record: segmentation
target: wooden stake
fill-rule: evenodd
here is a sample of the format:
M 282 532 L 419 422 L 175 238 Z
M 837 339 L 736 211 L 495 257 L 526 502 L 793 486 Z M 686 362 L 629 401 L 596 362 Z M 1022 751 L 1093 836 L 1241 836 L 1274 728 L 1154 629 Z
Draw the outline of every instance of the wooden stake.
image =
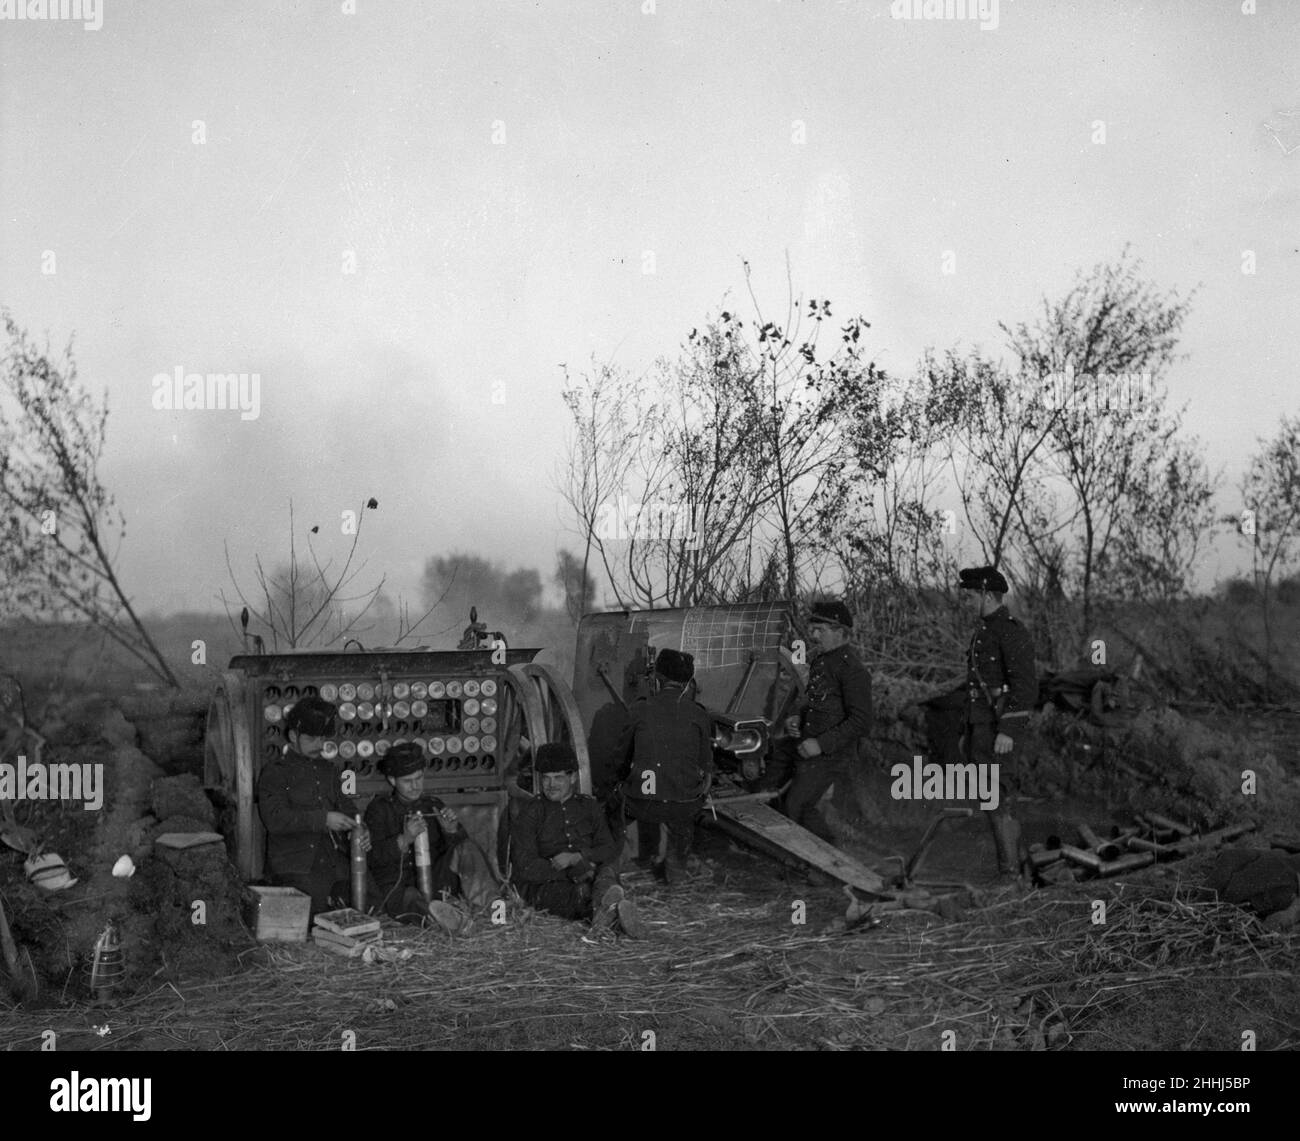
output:
M 9 926 L 2 899 L 0 899 L 0 949 L 8 972 L 18 985 L 23 985 L 23 977 L 20 972 L 17 947 Z

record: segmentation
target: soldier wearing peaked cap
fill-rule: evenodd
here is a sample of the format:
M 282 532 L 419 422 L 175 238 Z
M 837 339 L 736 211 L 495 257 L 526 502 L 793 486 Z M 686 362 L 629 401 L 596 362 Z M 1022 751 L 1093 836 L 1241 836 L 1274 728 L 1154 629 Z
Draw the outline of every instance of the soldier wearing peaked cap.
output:
M 711 715 L 694 699 L 690 688 L 694 675 L 694 656 L 667 648 L 660 651 L 655 662 L 655 693 L 632 704 L 615 754 L 623 779 L 620 791 L 627 815 L 637 822 L 639 864 L 655 868 L 669 884 L 685 877 L 697 862 L 691 855 L 695 824 L 712 778 L 713 755 Z M 667 846 L 663 862 L 658 861 L 661 830 L 667 828 Z
M 979 619 L 967 655 L 967 690 L 964 744 L 967 763 L 999 764 L 1002 776 L 998 808 L 987 813 L 994 838 L 999 875 L 1010 880 L 1020 872 L 1026 856 L 1019 825 L 1009 812 L 1007 792 L 1014 787 L 1014 779 L 1009 779 L 1015 763 L 1014 749 L 1025 734 L 1038 690 L 1032 640 L 1027 630 L 1008 611 L 1002 600 L 1009 588 L 1005 577 L 991 566 L 960 570 L 960 588 L 966 592 Z
M 378 886 L 380 903 L 389 915 L 404 922 L 418 923 L 429 917 L 448 930 L 460 929 L 460 918 L 444 907 L 431 907 L 445 895 L 463 898 L 471 909 L 484 909 L 502 895 L 485 853 L 468 835 L 453 809 L 436 797 L 423 793 L 427 760 L 422 747 L 412 741 L 391 746 L 378 766 L 393 791 L 387 796 L 376 796 L 367 807 L 364 818 L 372 839 L 370 866 Z M 426 902 L 418 887 L 415 863 L 417 838 L 427 836 L 431 868 L 433 899 Z M 437 827 L 429 827 L 428 820 L 436 820 Z
M 258 783 L 259 812 L 268 835 L 267 848 L 268 870 L 273 883 L 298 889 L 312 897 L 312 913 L 347 904 L 350 896 L 348 856 L 343 841 L 356 824 L 356 805 L 342 793 L 339 771 L 321 756 L 324 739 L 334 735 L 336 707 L 318 696 L 301 697 L 285 717 L 288 744 L 283 753 L 263 767 Z M 363 847 L 369 850 L 369 834 L 363 834 Z
M 780 756 L 776 758 L 776 779 L 781 780 L 781 760 L 793 768 L 793 776 L 779 808 L 795 822 L 832 844 L 837 838 L 817 807 L 824 794 L 838 780 L 848 780 L 851 766 L 857 761 L 859 746 L 870 730 L 872 715 L 870 674 L 850 643 L 854 616 L 840 600 L 814 603 L 809 620 L 809 634 L 817 652 L 809 668 L 809 679 L 803 707 L 788 727 L 801 738 L 796 745 L 790 738 L 779 744 Z

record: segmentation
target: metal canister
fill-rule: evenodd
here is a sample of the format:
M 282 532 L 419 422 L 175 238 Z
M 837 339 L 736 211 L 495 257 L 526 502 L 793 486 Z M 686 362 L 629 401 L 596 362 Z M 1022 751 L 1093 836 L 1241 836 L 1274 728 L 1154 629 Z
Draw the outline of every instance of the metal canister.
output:
M 90 973 L 90 986 L 99 1002 L 104 1002 L 110 998 L 124 979 L 126 973 L 125 958 L 117 925 L 110 921 L 95 942 Z
M 427 902 L 431 901 L 433 897 L 433 883 L 430 848 L 427 828 L 414 838 L 415 867 L 417 886 Z
M 350 833 L 350 853 L 352 906 L 358 911 L 365 912 L 366 899 L 367 857 L 362 845 L 362 836 L 363 832 L 361 816 L 357 815 L 355 819 L 355 826 Z

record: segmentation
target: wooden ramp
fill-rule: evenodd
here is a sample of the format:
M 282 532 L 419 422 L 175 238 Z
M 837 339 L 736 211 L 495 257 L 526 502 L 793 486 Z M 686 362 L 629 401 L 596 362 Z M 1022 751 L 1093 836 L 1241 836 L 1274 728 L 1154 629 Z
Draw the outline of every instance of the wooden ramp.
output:
M 760 797 L 715 798 L 710 806 L 716 814 L 716 823 L 723 830 L 779 859 L 788 860 L 792 857 L 799 863 L 806 864 L 850 886 L 876 895 L 887 894 L 885 882 L 874 872 L 764 803 Z M 706 807 L 705 820 L 712 815 Z

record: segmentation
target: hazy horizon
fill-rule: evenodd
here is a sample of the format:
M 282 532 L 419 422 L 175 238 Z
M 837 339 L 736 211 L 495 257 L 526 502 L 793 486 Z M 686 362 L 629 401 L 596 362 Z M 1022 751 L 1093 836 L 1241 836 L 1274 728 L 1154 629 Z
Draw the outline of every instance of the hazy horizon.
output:
M 1300 90 L 1293 75 L 1300 7 L 1200 3 L 1000 3 L 994 22 L 892 18 L 890 1 L 726 4 L 674 0 L 439 7 L 288 0 L 159 6 L 104 0 L 97 31 L 66 21 L 0 21 L 0 299 L 20 325 L 59 348 L 74 333 L 80 374 L 92 392 L 107 388 L 111 416 L 101 474 L 128 519 L 118 569 L 141 611 L 218 613 L 227 578 L 223 542 L 246 580 L 256 554 L 278 561 L 291 498 L 301 524 L 320 523 L 323 558 L 344 549 L 336 520 L 375 496 L 362 547 L 393 592 L 415 603 L 425 559 L 460 549 L 540 572 L 548 591 L 557 548 L 577 545 L 553 485 L 565 430 L 560 364 L 581 370 L 593 356 L 640 375 L 721 306 L 748 308 L 742 258 L 766 309 L 784 312 L 786 257 L 798 295 L 831 298 L 838 318 L 862 312 L 876 363 L 903 374 L 928 346 L 999 349 L 998 323 L 1033 319 L 1042 296 L 1061 296 L 1078 272 L 1131 250 L 1158 287 L 1197 293 L 1169 383 L 1212 467 L 1228 475 L 1219 505 L 1229 511 L 1245 457 L 1300 403 L 1294 316 L 1300 300 Z M 190 373 L 258 375 L 258 412 L 158 408 L 156 378 Z M 1241 572 L 1247 552 L 1227 537 L 1201 563 L 1199 587 Z

